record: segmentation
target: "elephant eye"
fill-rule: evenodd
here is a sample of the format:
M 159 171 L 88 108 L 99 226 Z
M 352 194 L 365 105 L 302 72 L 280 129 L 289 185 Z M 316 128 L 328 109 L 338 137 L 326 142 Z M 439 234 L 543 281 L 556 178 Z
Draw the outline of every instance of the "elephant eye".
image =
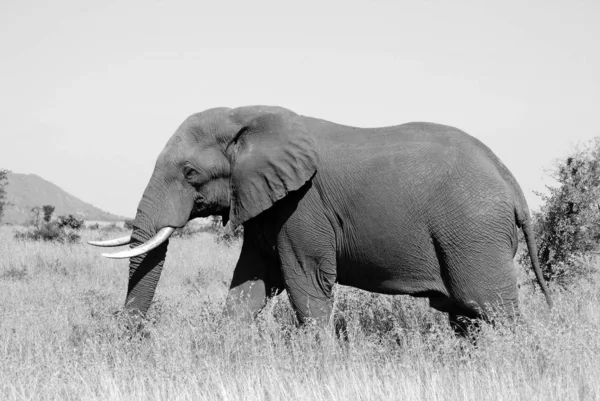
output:
M 183 171 L 185 177 L 187 181 L 192 181 L 197 177 L 198 173 L 196 170 L 190 167 L 185 167 Z

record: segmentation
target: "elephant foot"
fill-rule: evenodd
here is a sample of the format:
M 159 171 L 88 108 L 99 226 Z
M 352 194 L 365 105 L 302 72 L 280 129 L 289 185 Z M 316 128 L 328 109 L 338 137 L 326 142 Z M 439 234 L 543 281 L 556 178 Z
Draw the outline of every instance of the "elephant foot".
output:
M 151 332 L 146 327 L 148 322 L 145 317 L 138 313 L 133 313 L 126 311 L 118 311 L 113 313 L 113 317 L 117 320 L 118 324 L 123 328 L 123 331 L 120 336 L 129 340 L 145 340 L 150 338 Z
M 449 319 L 450 325 L 453 330 L 457 336 L 469 339 L 473 341 L 476 335 L 479 331 L 481 327 L 481 319 L 478 317 L 470 317 L 462 315 L 455 314 L 449 313 Z

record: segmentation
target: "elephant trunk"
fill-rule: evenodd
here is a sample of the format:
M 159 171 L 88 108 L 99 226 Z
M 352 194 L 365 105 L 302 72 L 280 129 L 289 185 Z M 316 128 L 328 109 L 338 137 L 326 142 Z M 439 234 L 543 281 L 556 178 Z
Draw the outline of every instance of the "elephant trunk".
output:
M 129 265 L 129 278 L 125 308 L 130 314 L 137 315 L 145 315 L 150 306 L 162 271 L 165 259 L 168 245 L 168 238 L 160 245 L 147 253 L 130 258 Z M 131 238 L 132 242 L 130 245 L 131 249 L 137 247 L 151 239 L 156 233 L 153 223 L 146 213 L 139 209 L 134 222 L 134 229 Z
M 116 246 L 129 242 L 130 250 L 102 255 L 111 258 L 129 258 L 129 279 L 125 306 L 125 310 L 131 315 L 145 315 L 149 308 L 152 300 L 164 265 L 168 244 L 168 238 L 176 228 L 185 226 L 189 220 L 194 203 L 194 198 L 183 189 L 173 184 L 171 180 L 165 179 L 164 175 L 160 169 L 156 169 L 141 199 L 133 225 L 133 231 L 129 239 L 125 238 L 115 240 L 90 243 L 97 246 Z

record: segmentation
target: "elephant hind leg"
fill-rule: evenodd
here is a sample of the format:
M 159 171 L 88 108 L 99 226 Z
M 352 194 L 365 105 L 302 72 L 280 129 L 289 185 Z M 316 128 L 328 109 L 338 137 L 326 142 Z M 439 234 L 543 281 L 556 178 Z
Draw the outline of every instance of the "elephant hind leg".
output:
M 468 337 L 470 332 L 471 333 L 478 329 L 481 320 L 486 320 L 484 315 L 483 315 L 475 308 L 462 307 L 450 298 L 441 294 L 434 294 L 429 297 L 429 303 L 432 308 L 449 314 L 449 322 L 451 327 L 456 334 L 461 337 Z
M 483 322 L 490 324 L 494 327 L 498 321 L 497 317 L 508 323 L 513 330 L 516 326 L 515 325 L 518 321 L 520 314 L 517 309 L 509 309 L 507 308 L 486 313 L 482 313 L 466 310 L 454 311 L 449 313 L 449 322 L 451 327 L 456 334 L 461 337 L 470 337 L 480 329 Z
M 449 312 L 452 314 L 465 317 L 469 319 L 480 319 L 485 321 L 491 323 L 499 319 L 515 320 L 519 314 L 518 295 L 516 279 L 514 283 L 509 276 L 502 280 L 498 279 L 497 286 L 474 282 L 452 286 L 450 293 L 455 306 Z
M 515 322 L 519 316 L 517 286 L 508 279 L 504 286 L 490 287 L 483 285 L 478 286 L 477 283 L 473 283 L 469 286 L 461 286 L 455 287 L 451 294 L 453 298 L 453 305 L 448 311 L 450 324 L 455 333 L 462 337 L 469 337 L 480 329 L 482 321 L 494 325 L 498 320 L 503 321 Z
M 516 270 L 512 258 L 512 247 L 509 241 L 498 240 L 495 235 L 465 229 L 460 242 L 451 236 L 433 239 L 436 253 L 441 268 L 442 278 L 447 290 L 451 305 L 446 311 L 453 316 L 491 321 L 500 315 L 511 317 L 518 314 L 518 296 Z M 454 327 L 457 319 L 451 318 Z
M 457 336 L 465 338 L 469 337 L 471 333 L 477 332 L 480 327 L 482 320 L 486 320 L 485 317 L 479 314 L 476 314 L 465 312 L 461 313 L 449 313 L 449 322 L 451 327 Z
M 506 288 L 504 291 L 495 289 L 489 290 L 485 288 L 470 288 L 463 293 L 459 293 L 459 298 L 454 300 L 454 305 L 448 310 L 450 325 L 457 335 L 463 337 L 467 337 L 478 330 L 483 322 L 489 323 L 493 325 L 499 320 L 504 321 L 515 322 L 519 316 L 518 307 L 518 302 L 516 298 L 516 286 L 514 292 Z

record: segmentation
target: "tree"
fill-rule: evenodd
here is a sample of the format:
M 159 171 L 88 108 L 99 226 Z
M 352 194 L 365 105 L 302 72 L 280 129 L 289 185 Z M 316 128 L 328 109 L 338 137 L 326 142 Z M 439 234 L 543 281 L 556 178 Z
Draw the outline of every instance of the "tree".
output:
M 43 211 L 43 218 L 44 222 L 49 223 L 51 219 L 53 213 L 55 209 L 55 207 L 51 205 L 45 205 L 42 207 Z
M 29 219 L 30 224 L 34 225 L 34 226 L 39 228 L 42 220 L 41 215 L 42 210 L 39 206 L 35 206 L 30 209 L 30 221 Z
M 7 175 L 10 171 L 5 169 L 0 169 L 0 223 L 2 220 L 4 212 L 4 208 L 8 203 L 6 200 L 6 194 L 5 187 L 8 183 L 8 179 Z
M 544 203 L 540 211 L 533 214 L 534 229 L 536 234 L 540 264 L 546 279 L 561 284 L 567 284 L 577 277 L 587 273 L 585 266 L 578 262 L 579 257 L 598 252 L 600 248 L 600 137 L 597 137 L 567 158 L 558 161 L 554 171 L 554 177 L 559 185 L 555 187 L 547 186 L 549 194 L 541 196 Z M 527 258 L 521 257 L 521 261 L 527 263 Z

